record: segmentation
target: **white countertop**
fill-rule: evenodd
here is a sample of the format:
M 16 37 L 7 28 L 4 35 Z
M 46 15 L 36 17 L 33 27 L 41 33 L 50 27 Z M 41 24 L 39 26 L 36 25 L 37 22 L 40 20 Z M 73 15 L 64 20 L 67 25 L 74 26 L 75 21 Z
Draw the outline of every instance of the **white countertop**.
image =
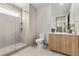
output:
M 58 34 L 69 35 L 79 35 L 79 34 L 70 33 L 66 33 L 56 32 L 54 33 L 48 33 L 51 34 Z

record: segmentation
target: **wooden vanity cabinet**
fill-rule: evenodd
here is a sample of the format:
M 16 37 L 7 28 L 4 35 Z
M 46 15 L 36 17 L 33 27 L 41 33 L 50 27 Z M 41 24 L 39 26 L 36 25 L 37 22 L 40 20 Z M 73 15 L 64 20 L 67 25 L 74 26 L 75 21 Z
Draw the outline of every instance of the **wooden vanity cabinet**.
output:
M 60 38 L 61 44 L 61 50 L 60 48 L 61 51 L 60 52 L 66 53 L 67 51 L 67 36 L 63 35 L 61 35 L 61 40 Z
M 79 47 L 79 36 L 71 36 L 71 54 L 74 55 L 78 56 L 79 54 L 79 49 L 78 51 Z
M 48 47 L 49 49 L 57 51 L 68 55 L 78 56 L 79 54 L 78 47 L 79 49 L 79 36 L 77 35 L 69 35 L 55 34 L 49 34 Z
M 59 51 L 60 51 L 60 42 L 59 38 L 60 40 L 60 35 L 49 35 L 49 40 L 47 40 L 51 43 L 48 43 L 48 48 L 52 50 Z
M 50 49 L 56 50 L 56 41 L 55 37 L 56 39 L 56 35 L 51 36 L 53 35 L 49 35 L 49 43 L 50 41 L 48 48 L 49 46 L 49 50 Z
M 61 39 L 61 35 L 55 35 L 56 37 L 55 39 L 56 39 L 56 42 L 57 44 L 56 44 L 56 49 L 57 51 L 61 51 L 61 40 L 60 39 Z M 56 38 L 57 38 L 57 39 Z

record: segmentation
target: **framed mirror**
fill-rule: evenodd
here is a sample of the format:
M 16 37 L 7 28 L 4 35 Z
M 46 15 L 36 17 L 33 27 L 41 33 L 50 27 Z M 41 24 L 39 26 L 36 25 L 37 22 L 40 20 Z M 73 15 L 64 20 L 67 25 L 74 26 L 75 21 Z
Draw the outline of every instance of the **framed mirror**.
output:
M 56 17 L 56 32 L 66 32 L 66 16 L 62 16 L 60 17 Z

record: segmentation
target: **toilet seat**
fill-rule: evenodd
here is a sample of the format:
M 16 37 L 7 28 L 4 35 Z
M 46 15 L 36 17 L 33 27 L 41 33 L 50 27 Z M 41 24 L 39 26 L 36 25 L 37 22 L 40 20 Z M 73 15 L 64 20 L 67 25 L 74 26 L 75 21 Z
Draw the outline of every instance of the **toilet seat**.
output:
M 43 39 L 36 39 L 36 43 L 39 44 L 43 43 Z

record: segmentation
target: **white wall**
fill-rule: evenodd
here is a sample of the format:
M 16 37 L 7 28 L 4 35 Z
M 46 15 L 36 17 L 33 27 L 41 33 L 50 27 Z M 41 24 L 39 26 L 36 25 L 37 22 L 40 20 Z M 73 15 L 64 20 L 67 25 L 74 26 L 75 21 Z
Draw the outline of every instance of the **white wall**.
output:
M 34 8 L 31 4 L 30 7 L 30 35 L 31 39 L 30 37 L 32 43 L 35 42 L 36 34 L 36 27 L 37 23 L 36 25 L 37 17 L 37 12 L 36 8 Z
M 72 4 L 70 12 L 70 24 L 76 23 L 75 22 L 75 11 L 74 7 L 75 9 L 75 4 Z
M 32 5 L 27 5 L 29 6 L 28 10 L 25 6 L 25 8 L 23 8 L 22 14 L 23 18 L 22 19 L 23 23 L 23 27 L 22 38 L 22 42 L 26 43 L 28 45 L 32 44 L 35 40 L 36 30 L 36 10 L 33 6 L 32 8 Z
M 51 24 L 50 29 L 52 28 L 55 28 L 56 30 L 56 17 L 65 16 L 66 16 L 66 25 L 67 23 L 67 18 L 71 4 L 67 4 L 61 5 L 57 3 L 58 4 L 53 4 L 51 7 L 51 16 L 50 23 L 51 21 L 50 26 Z
M 50 5 L 46 6 L 42 8 L 39 8 L 37 11 L 37 35 L 41 33 L 44 33 L 46 36 L 46 43 L 47 41 L 49 30 L 50 22 L 49 18 L 50 20 L 50 14 L 51 16 L 50 11 Z
M 29 38 L 30 33 L 30 29 L 29 25 L 30 27 L 29 21 L 30 23 L 29 16 L 29 12 L 27 10 L 27 12 L 24 10 L 22 10 L 22 20 L 23 24 L 22 27 L 23 29 L 22 34 L 21 38 L 22 36 L 22 42 L 27 43 L 25 44 L 29 44 Z
M 75 24 L 75 29 L 78 34 L 79 34 L 79 3 L 72 3 L 72 4 L 70 12 L 70 24 Z
M 56 17 L 65 16 L 67 16 L 69 9 L 64 11 L 63 7 L 59 6 L 61 5 L 57 5 L 53 4 L 55 5 L 50 5 L 42 7 L 43 8 L 38 8 L 37 11 L 37 35 L 40 33 L 45 33 L 46 37 L 46 42 L 48 42 L 48 35 L 51 31 L 51 28 L 56 28 Z M 64 6 L 64 8 L 65 8 L 65 7 Z
M 47 5 L 41 8 L 39 8 L 36 10 L 31 4 L 29 8 L 28 7 L 29 10 L 26 9 L 28 8 L 24 8 L 22 9 L 27 10 L 25 11 L 27 12 L 23 11 L 23 21 L 22 19 L 23 23 L 23 32 L 22 37 L 24 38 L 21 40 L 27 44 L 31 44 L 35 39 L 35 35 L 36 36 L 40 33 L 45 33 L 46 37 L 46 44 L 48 42 L 47 39 L 48 39 L 48 35 L 52 27 L 56 27 L 56 17 L 61 16 L 67 15 L 67 12 L 64 12 L 62 9 L 63 12 L 62 13 L 58 10 L 60 9 L 56 9 L 56 6 Z M 57 12 L 58 11 L 60 12 Z

